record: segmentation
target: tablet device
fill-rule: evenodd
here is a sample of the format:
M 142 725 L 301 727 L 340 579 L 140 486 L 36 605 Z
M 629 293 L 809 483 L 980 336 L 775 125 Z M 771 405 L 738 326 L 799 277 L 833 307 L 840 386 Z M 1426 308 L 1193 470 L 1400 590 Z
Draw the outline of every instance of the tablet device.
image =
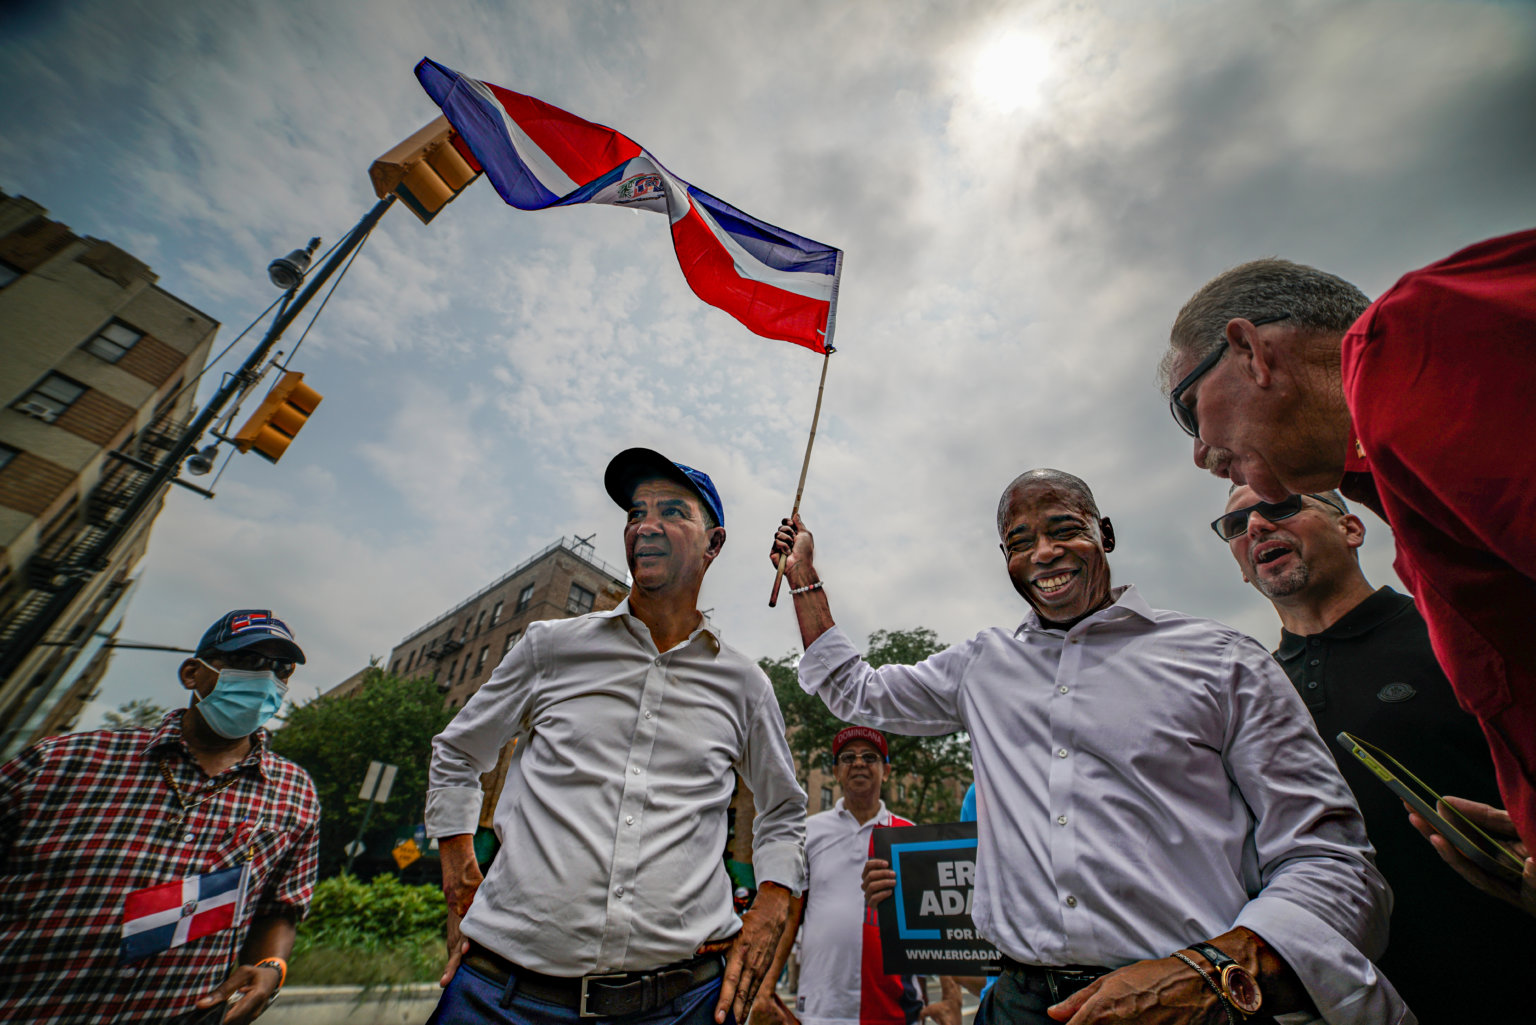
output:
M 1445 805 L 1449 818 L 1441 814 L 1438 808 L 1441 798 L 1385 751 L 1346 732 L 1340 732 L 1336 739 L 1388 787 L 1426 820 L 1472 862 L 1485 871 L 1503 880 L 1518 882 L 1523 876 L 1523 861 L 1450 805 Z

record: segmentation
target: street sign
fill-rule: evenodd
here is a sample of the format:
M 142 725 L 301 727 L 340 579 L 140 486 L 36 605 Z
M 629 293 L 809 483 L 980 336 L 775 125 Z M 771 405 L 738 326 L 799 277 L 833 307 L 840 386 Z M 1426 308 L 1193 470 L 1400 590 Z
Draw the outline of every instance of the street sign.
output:
M 393 849 L 392 854 L 399 868 L 404 869 L 422 857 L 420 850 L 412 839 L 407 839 Z
M 360 799 L 383 803 L 387 801 L 398 766 L 371 760 L 359 795 Z
M 364 844 L 361 841 L 355 840 L 344 846 L 344 852 L 354 858 L 365 850 Z

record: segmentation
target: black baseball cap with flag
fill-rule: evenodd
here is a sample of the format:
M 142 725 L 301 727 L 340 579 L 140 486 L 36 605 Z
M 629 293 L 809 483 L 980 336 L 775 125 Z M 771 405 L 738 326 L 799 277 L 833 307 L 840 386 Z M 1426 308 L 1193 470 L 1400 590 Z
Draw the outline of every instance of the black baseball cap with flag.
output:
M 604 483 L 608 494 L 622 509 L 629 510 L 635 487 L 640 481 L 657 478 L 671 480 L 693 491 L 712 514 L 717 524 L 724 527 L 723 503 L 711 479 L 706 473 L 670 459 L 656 451 L 638 447 L 625 450 L 611 460 L 605 472 Z
M 214 652 L 232 652 L 259 645 L 263 646 L 261 653 L 274 658 L 301 663 L 305 662 L 305 656 L 286 624 L 274 617 L 270 610 L 235 610 L 226 614 L 207 629 L 196 649 L 198 655 Z

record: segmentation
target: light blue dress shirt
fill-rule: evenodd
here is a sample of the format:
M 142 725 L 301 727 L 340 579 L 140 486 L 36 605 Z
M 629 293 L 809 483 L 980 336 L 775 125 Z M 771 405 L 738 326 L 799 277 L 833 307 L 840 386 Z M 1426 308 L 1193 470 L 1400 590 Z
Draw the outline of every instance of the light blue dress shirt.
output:
M 1112 967 L 1158 957 L 1244 925 L 1265 939 L 1293 967 L 1327 1022 L 1402 1023 L 1416 1020 L 1369 959 L 1385 949 L 1392 894 L 1377 870 L 1356 805 L 1295 690 L 1260 643 L 1222 624 L 1148 606 L 1134 587 L 1115 588 L 1115 603 L 1065 630 L 1045 627 L 1032 609 L 1017 630 L 989 629 L 914 666 L 868 667 L 842 631 L 833 628 L 809 647 L 800 663 L 800 683 L 840 718 L 902 735 L 939 735 L 963 729 L 971 735 L 981 817 L 973 918 L 982 933 L 1016 961 L 1041 965 L 1091 964 Z

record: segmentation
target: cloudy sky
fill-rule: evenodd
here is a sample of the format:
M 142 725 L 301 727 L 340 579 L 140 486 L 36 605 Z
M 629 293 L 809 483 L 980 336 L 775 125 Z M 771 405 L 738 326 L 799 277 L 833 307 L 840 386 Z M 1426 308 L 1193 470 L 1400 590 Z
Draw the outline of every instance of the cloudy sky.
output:
M 836 344 L 804 505 L 835 614 L 850 633 L 928 625 L 950 642 L 1022 614 L 997 550 L 992 514 L 1001 487 L 1023 468 L 1052 465 L 1086 477 L 1117 526 L 1116 580 L 1137 582 L 1154 604 L 1221 618 L 1272 642 L 1279 624 L 1205 526 L 1224 502 L 1224 485 L 1196 470 L 1152 378 L 1168 323 L 1197 285 L 1233 263 L 1273 254 L 1328 268 L 1376 295 L 1402 274 L 1476 240 L 1536 224 L 1536 6 L 1520 2 L 901 2 L 469 3 L 76 2 L 5 4 L 0 30 L 0 186 L 38 201 L 78 232 L 110 240 L 151 263 L 165 288 L 219 319 L 227 343 L 275 297 L 265 264 L 316 234 L 333 243 L 370 207 L 370 161 L 438 113 L 411 74 L 422 55 L 617 128 L 647 147 L 676 174 L 763 219 L 846 250 Z M 231 464 L 212 503 L 178 490 L 158 522 L 124 637 L 187 644 L 228 607 L 273 607 L 294 626 L 310 657 L 295 696 L 326 689 L 557 537 L 597 532 L 598 555 L 621 564 L 621 517 L 600 488 L 601 469 L 616 450 L 641 443 L 711 472 L 725 499 L 730 540 L 703 593 L 729 641 L 753 656 L 785 654 L 799 643 L 789 603 L 769 611 L 767 543 L 793 497 L 821 359 L 801 348 L 758 338 L 692 296 L 678 271 L 663 217 L 609 207 L 518 213 L 480 181 L 427 227 L 399 208 L 385 217 L 294 362 L 326 400 L 279 466 L 246 455 Z M 84 725 L 132 696 L 178 703 L 173 657 L 122 652 Z M 1392 583 L 1390 534 L 1368 514 L 1367 571 L 1375 583 Z

